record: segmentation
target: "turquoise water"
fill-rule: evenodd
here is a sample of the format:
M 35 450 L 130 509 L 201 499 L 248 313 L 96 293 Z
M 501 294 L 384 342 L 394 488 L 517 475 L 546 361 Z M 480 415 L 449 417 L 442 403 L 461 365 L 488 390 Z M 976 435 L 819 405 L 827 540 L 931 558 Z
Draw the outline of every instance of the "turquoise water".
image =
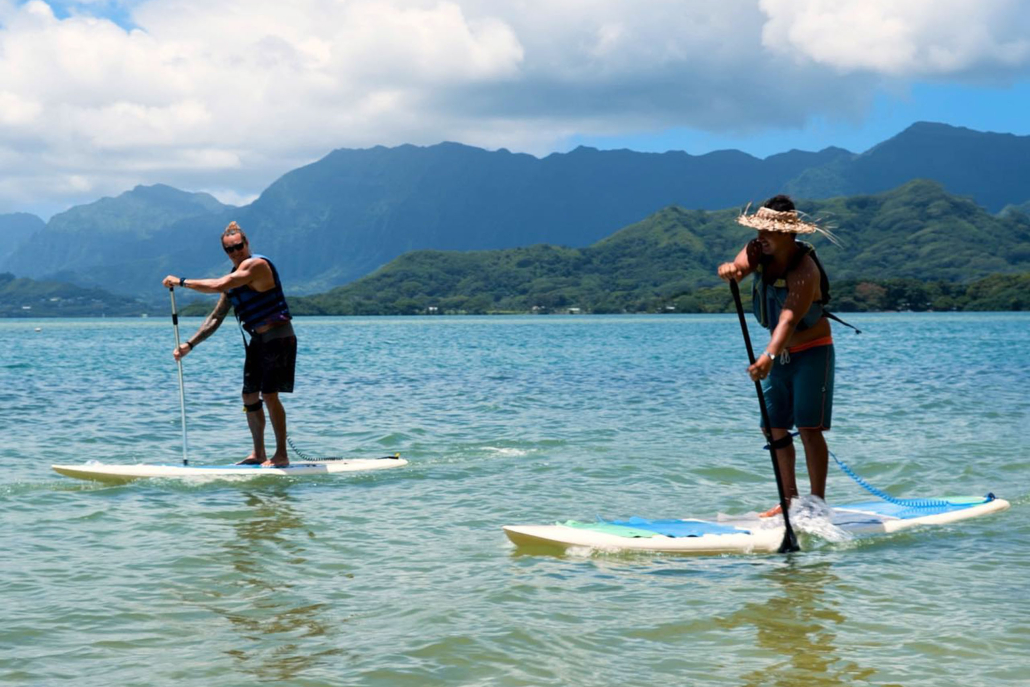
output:
M 527 555 L 507 543 L 500 526 L 603 517 L 708 517 L 767 509 L 777 499 L 767 454 L 763 452 L 738 324 L 734 316 L 299 319 L 299 387 L 285 402 L 297 446 L 315 455 L 374 456 L 399 452 L 412 462 L 405 469 L 304 480 L 149 482 L 110 487 L 58 477 L 48 465 L 65 462 L 176 463 L 182 457 L 178 389 L 168 320 L 0 320 L 3 437 L 0 683 L 34 685 L 654 685 L 1025 685 L 1030 653 L 1030 486 L 1030 316 L 1023 314 L 912 314 L 856 315 L 862 336 L 838 331 L 837 393 L 830 447 L 874 485 L 902 497 L 995 493 L 1012 502 L 1012 510 L 987 518 L 848 543 L 802 536 L 803 553 L 791 556 Z M 242 459 L 250 447 L 238 396 L 241 350 L 238 334 L 227 327 L 184 360 L 191 459 L 199 463 Z M 831 503 L 866 500 L 865 491 L 832 467 L 828 491 Z

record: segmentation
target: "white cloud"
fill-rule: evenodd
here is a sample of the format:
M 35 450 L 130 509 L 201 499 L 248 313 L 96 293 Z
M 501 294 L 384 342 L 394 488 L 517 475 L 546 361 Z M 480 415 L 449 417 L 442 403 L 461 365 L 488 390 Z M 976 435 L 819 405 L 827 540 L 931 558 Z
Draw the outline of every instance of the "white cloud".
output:
M 888 75 L 915 78 L 966 76 L 985 70 L 1024 70 L 1030 60 L 1030 7 L 1021 0 L 762 0 L 760 6 L 769 19 L 763 31 L 763 44 L 771 49 L 844 71 L 869 71 Z
M 259 194 L 252 194 L 240 193 L 233 189 L 217 188 L 205 188 L 197 190 L 208 193 L 224 204 L 237 206 L 238 207 L 247 205 L 257 199 Z
M 39 102 L 27 98 L 21 95 L 7 91 L 0 91 L 0 125 L 15 127 L 28 125 L 41 114 L 42 108 Z
M 0 0 L 0 158 L 17 162 L 0 187 L 0 211 L 86 201 L 100 193 L 117 194 L 139 183 L 167 183 L 188 189 L 231 189 L 239 197 L 250 197 L 281 174 L 334 148 L 452 141 L 545 154 L 571 135 L 602 135 L 690 127 L 723 134 L 802 125 L 809 117 L 859 117 L 880 77 L 969 75 L 985 69 L 1026 69 L 1027 11 L 1016 1 L 907 0 L 896 5 L 882 0 L 650 0 L 645 4 L 617 0 L 69 0 L 57 15 L 41 0 Z M 97 15 L 115 10 L 132 18 L 119 24 Z

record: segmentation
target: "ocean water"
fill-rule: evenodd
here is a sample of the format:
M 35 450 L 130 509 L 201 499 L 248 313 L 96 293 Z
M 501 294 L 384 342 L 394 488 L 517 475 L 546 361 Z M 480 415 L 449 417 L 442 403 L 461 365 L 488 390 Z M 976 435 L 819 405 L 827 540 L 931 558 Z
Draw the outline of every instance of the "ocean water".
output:
M 0 481 L 0 683 L 16 685 L 364 685 L 616 686 L 631 685 L 1030 685 L 1030 315 L 908 313 L 854 316 L 864 334 L 836 331 L 838 370 L 831 449 L 871 483 L 900 497 L 996 493 L 1013 504 L 1005 513 L 946 526 L 847 542 L 803 534 L 801 554 L 703 557 L 617 554 L 528 555 L 507 543 L 500 526 L 602 517 L 710 517 L 764 510 L 777 501 L 773 476 L 757 427 L 757 405 L 735 316 L 603 317 L 299 318 L 298 388 L 285 401 L 293 439 L 309 455 L 377 456 L 399 452 L 412 462 L 396 470 L 309 479 L 150 481 L 108 487 L 59 477 L 48 466 L 72 461 L 178 463 L 182 449 L 172 327 L 167 320 L 0 320 L 0 423 L 4 471 Z M 239 400 L 242 342 L 228 325 L 184 360 L 190 456 L 193 463 L 226 462 L 246 456 L 250 442 Z M 827 499 L 833 504 L 868 498 L 856 483 L 831 465 Z M 184 336 L 200 321 L 183 319 Z

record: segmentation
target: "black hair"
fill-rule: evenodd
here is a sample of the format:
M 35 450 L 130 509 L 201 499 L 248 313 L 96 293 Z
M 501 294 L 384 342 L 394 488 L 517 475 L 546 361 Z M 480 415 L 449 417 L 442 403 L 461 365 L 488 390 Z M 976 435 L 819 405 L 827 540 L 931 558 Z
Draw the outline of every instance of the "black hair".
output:
M 794 203 L 788 195 L 780 194 L 769 199 L 764 202 L 763 207 L 765 207 L 778 212 L 795 211 L 796 209 Z

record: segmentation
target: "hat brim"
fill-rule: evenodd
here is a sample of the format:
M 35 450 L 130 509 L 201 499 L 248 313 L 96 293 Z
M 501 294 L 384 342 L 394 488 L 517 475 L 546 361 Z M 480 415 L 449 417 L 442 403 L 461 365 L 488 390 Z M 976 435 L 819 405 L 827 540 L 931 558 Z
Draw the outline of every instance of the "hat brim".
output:
M 789 221 L 764 217 L 760 217 L 756 214 L 749 215 L 741 213 L 736 220 L 738 224 L 760 231 L 769 231 L 785 233 L 808 234 L 822 232 L 822 228 L 812 223 L 806 222 L 800 219 Z

